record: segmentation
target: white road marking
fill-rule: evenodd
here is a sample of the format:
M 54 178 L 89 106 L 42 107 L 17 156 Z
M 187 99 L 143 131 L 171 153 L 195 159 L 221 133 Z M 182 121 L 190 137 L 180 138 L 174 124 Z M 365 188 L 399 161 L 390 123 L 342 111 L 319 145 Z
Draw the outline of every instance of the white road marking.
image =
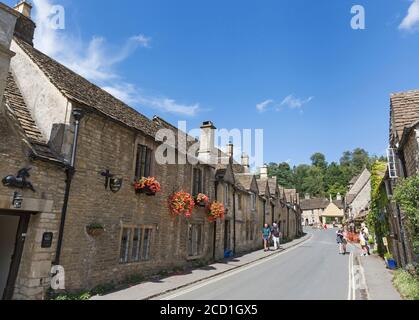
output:
M 294 250 L 311 241 L 312 241 L 313 237 L 311 236 L 310 238 L 293 247 L 273 256 L 251 264 L 245 267 L 240 267 L 240 268 L 227 273 L 205 282 L 201 284 L 196 285 L 188 289 L 181 290 L 181 292 L 176 293 L 165 298 L 159 300 L 172 300 L 177 297 L 181 296 L 194 291 L 208 285 L 219 281 L 229 277 L 250 269 L 262 264 L 268 262 Z
M 352 251 L 349 256 L 348 268 L 349 272 L 348 289 L 348 300 L 353 300 L 352 297 L 352 262 Z

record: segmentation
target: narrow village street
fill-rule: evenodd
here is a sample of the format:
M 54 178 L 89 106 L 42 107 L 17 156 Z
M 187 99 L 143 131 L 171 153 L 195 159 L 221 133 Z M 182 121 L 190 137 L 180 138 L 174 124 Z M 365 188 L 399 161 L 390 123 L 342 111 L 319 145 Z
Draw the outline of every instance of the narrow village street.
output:
M 371 0 L 352 6 L 342 1 L 274 1 L 245 3 L 240 1 L 135 1 L 123 6 L 114 3 L 49 0 L 0 0 L 0 301 L 123 300 L 149 302 L 148 306 L 164 305 L 159 315 L 193 315 L 193 304 L 228 300 L 231 304 L 226 312 L 209 308 L 213 315 L 244 315 L 242 301 L 258 300 L 254 308 L 271 301 L 307 300 L 419 300 L 419 89 L 418 64 L 415 53 L 419 48 L 415 34 L 419 29 L 419 0 L 396 0 L 380 6 Z M 269 310 L 261 308 L 252 314 L 262 315 Z
M 311 228 L 306 230 L 313 236 L 307 241 L 279 254 L 255 264 L 237 270 L 189 288 L 183 289 L 159 298 L 159 299 L 192 300 L 215 300 L 219 299 L 228 300 L 348 300 L 349 284 L 349 267 L 350 255 L 343 256 L 338 254 L 335 238 L 337 230 L 312 230 Z

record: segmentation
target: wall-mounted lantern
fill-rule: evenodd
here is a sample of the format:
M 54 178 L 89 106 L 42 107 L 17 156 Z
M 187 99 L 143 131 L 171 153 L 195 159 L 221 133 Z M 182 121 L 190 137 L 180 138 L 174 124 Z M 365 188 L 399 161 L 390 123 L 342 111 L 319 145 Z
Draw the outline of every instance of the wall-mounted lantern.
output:
M 109 186 L 109 188 L 113 193 L 117 193 L 122 188 L 123 180 L 122 178 L 118 178 L 114 175 L 110 173 L 110 169 L 105 171 L 100 174 L 104 177 L 105 177 L 105 190 L 107 190 Z
M 23 201 L 23 197 L 20 193 L 16 192 L 14 192 L 14 194 L 12 202 L 13 208 L 17 209 L 21 209 L 22 207 Z

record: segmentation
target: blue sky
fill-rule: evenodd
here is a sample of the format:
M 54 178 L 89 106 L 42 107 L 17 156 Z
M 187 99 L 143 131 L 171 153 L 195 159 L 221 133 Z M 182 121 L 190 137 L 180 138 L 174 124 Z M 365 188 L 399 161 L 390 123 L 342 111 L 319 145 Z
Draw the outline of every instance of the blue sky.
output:
M 218 128 L 264 128 L 264 162 L 289 161 L 294 164 L 309 162 L 310 155 L 319 151 L 325 153 L 329 161 L 339 160 L 343 151 L 361 147 L 374 154 L 383 154 L 388 142 L 389 93 L 419 88 L 419 31 L 419 1 L 405 0 L 279 0 L 240 1 L 200 0 L 169 0 L 105 1 L 33 0 L 37 9 L 35 18 L 38 22 L 36 46 L 117 95 L 144 114 L 150 117 L 157 114 L 175 124 L 178 120 L 187 120 L 190 128 L 198 127 L 202 121 L 212 119 Z M 46 17 L 51 4 L 59 4 L 65 8 L 65 30 L 52 31 L 42 27 L 42 19 Z M 363 5 L 366 13 L 366 30 L 351 29 L 351 7 L 356 4 Z M 5 0 L 10 6 L 16 2 Z

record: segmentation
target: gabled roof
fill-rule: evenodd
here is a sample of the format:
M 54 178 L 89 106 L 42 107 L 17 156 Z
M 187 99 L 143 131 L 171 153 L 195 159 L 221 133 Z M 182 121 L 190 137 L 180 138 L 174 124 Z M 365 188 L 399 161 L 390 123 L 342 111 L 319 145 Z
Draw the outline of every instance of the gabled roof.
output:
M 323 217 L 344 217 L 344 214 L 341 209 L 340 209 L 333 203 L 329 203 L 329 204 L 325 210 L 321 215 Z
M 410 91 L 392 94 L 391 97 L 391 123 L 390 130 L 395 130 L 391 132 L 390 141 L 394 143 L 394 137 L 393 133 L 397 133 L 398 139 L 401 139 L 403 134 L 404 129 L 411 126 L 415 122 L 419 121 L 419 90 L 413 90 L 415 91 Z
M 315 198 L 311 199 L 301 199 L 300 202 L 300 206 L 302 210 L 326 209 L 330 204 L 331 203 L 329 199 L 323 198 Z M 344 209 L 344 204 L 343 200 L 333 200 L 332 203 L 340 209 Z
M 239 174 L 235 173 L 235 178 L 236 184 L 242 185 L 241 186 L 245 189 L 244 190 L 253 192 L 257 194 L 259 194 L 258 185 L 255 175 L 251 174 Z
M 92 108 L 107 116 L 128 126 L 141 131 L 147 135 L 154 137 L 159 128 L 154 122 L 110 94 L 69 69 L 55 60 L 44 54 L 19 38 L 15 37 L 14 40 L 19 46 L 42 71 L 56 88 L 67 98 L 72 101 Z
M 270 191 L 269 186 L 268 179 L 257 179 L 257 183 L 259 191 L 259 194 L 263 196 L 267 196 L 270 197 Z
M 4 102 L 9 114 L 16 122 L 21 129 L 27 141 L 29 146 L 32 150 L 33 155 L 47 160 L 59 163 L 63 163 L 63 162 L 48 145 L 41 132 L 31 115 L 31 114 L 26 105 L 22 95 L 11 73 L 9 73 L 4 94 Z
M 269 187 L 271 194 L 271 196 L 276 197 L 277 197 L 280 191 L 277 181 L 277 177 L 273 177 L 268 179 Z

